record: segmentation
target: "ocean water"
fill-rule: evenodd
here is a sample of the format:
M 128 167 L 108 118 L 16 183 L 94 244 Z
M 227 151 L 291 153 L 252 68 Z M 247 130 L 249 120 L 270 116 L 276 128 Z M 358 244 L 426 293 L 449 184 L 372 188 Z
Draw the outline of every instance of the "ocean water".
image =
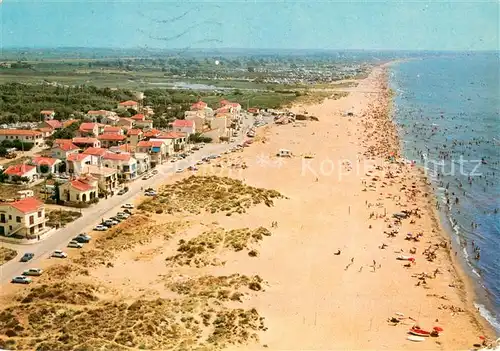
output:
M 442 220 L 449 231 L 456 250 L 476 284 L 477 296 L 475 304 L 485 318 L 500 332 L 500 156 L 500 65 L 498 53 L 463 54 L 429 56 L 396 64 L 390 68 L 390 86 L 395 91 L 393 118 L 398 128 L 406 158 L 414 160 L 425 168 L 435 191 Z

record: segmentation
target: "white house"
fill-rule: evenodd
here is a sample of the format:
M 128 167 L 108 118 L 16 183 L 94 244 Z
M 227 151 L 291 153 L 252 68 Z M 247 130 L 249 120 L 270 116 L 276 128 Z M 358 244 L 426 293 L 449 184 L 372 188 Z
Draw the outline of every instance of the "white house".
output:
M 47 157 L 34 157 L 31 162 L 36 168 L 38 174 L 43 175 L 53 174 L 58 172 L 58 168 L 61 163 L 62 165 L 62 161 L 60 159 Z
M 29 236 L 34 237 L 46 231 L 46 226 L 45 209 L 43 203 L 34 197 L 28 197 L 23 199 L 12 202 L 8 202 L 0 203 L 0 235 L 10 236 L 16 234 L 28 237 Z
M 103 165 L 106 167 L 116 169 L 121 176 L 126 180 L 131 180 L 137 178 L 137 163 L 136 159 L 132 157 L 129 153 L 116 153 L 108 152 L 103 155 Z
M 28 183 L 38 178 L 36 170 L 36 166 L 25 164 L 18 164 L 7 167 L 3 173 L 8 176 L 8 180 L 12 182 L 16 182 L 17 178 L 24 177 L 28 178 Z
M 43 133 L 39 131 L 30 130 L 16 129 L 0 129 L 0 142 L 6 140 L 13 141 L 18 140 L 25 143 L 32 143 L 36 146 L 43 145 L 44 141 L 43 140 Z
M 195 134 L 196 130 L 196 126 L 195 121 L 191 120 L 182 120 L 176 119 L 172 124 L 173 131 L 178 132 L 186 133 L 188 135 Z

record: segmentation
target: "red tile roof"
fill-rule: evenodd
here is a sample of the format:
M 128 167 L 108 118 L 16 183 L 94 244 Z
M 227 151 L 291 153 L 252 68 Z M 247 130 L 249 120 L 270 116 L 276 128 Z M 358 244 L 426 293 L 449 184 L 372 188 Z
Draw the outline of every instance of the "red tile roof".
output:
M 127 135 L 140 135 L 142 132 L 142 130 L 140 129 L 130 129 L 127 131 Z
M 231 103 L 227 100 L 221 100 L 220 103 L 221 106 L 223 106 Z
M 82 181 L 77 179 L 78 180 L 74 180 L 70 181 L 71 186 L 77 190 L 82 192 L 87 191 L 92 189 L 94 188 L 90 185 Z
M 135 101 L 129 100 L 122 102 L 119 103 L 120 106 L 131 106 L 139 104 Z
M 189 120 L 181 120 L 177 119 L 172 123 L 173 127 L 180 127 L 178 128 L 187 127 L 193 127 L 194 123 L 193 121 Z
M 84 154 L 96 156 L 103 156 L 108 150 L 104 148 L 99 148 L 89 147 L 82 153 Z
M 16 201 L 2 204 L 2 206 L 8 205 L 13 207 L 19 211 L 23 213 L 28 213 L 35 212 L 42 207 L 43 207 L 43 203 L 39 200 L 33 197 L 29 197 Z
M 91 156 L 91 154 L 77 153 L 73 154 L 68 155 L 67 160 L 68 161 L 81 161 Z
M 103 157 L 103 159 L 111 160 L 124 161 L 129 161 L 131 157 L 131 155 L 127 153 L 122 153 L 118 154 L 118 153 L 107 152 Z
M 107 126 L 105 126 L 103 132 L 106 134 L 110 134 L 108 133 L 115 134 L 121 134 L 123 130 L 121 127 Z
M 87 123 L 82 123 L 79 128 L 80 131 L 93 131 L 96 126 L 98 126 L 98 123 L 91 123 L 85 122 Z
M 55 139 L 53 143 L 54 146 L 61 144 L 70 143 L 72 143 L 72 140 L 70 139 Z
M 99 140 L 97 138 L 87 137 L 76 137 L 72 139 L 72 142 L 75 144 L 93 144 Z
M 56 120 L 47 120 L 44 122 L 54 129 L 58 129 L 63 127 L 63 125 L 60 121 Z
M 18 165 L 13 165 L 8 167 L 3 173 L 12 176 L 18 176 L 22 177 L 23 176 L 37 167 L 31 165 L 25 164 L 16 164 Z
M 199 101 L 191 105 L 191 110 L 201 110 L 207 107 L 207 103 L 206 103 L 202 101 Z
M 140 141 L 137 145 L 137 147 L 150 147 L 152 146 L 152 142 L 148 141 Z
M 37 128 L 37 130 L 43 133 L 49 133 L 54 131 L 54 129 L 49 127 L 40 127 L 42 128 Z
M 167 132 L 162 134 L 156 137 L 159 139 L 171 139 L 184 138 L 186 137 L 186 133 L 178 132 Z
M 144 133 L 144 137 L 151 138 L 151 137 L 155 137 L 161 134 L 161 131 L 153 128 L 153 129 L 150 130 Z
M 55 158 L 45 157 L 36 157 L 32 159 L 32 161 L 33 163 L 38 166 L 45 165 L 53 166 L 55 163 L 59 161 L 59 160 Z
M 144 114 L 137 114 L 133 116 L 132 115 L 131 119 L 136 120 L 144 120 L 146 118 Z
M 59 148 L 64 151 L 78 150 L 79 148 L 70 141 L 71 142 L 63 142 L 56 145 L 57 148 Z
M 151 142 L 151 146 L 154 147 L 161 147 L 164 143 L 161 141 L 149 141 Z
M 39 131 L 30 130 L 16 129 L 0 129 L 0 135 L 25 136 L 42 136 L 42 133 Z
M 56 112 L 53 110 L 43 110 L 39 112 L 41 113 L 39 114 L 44 115 L 50 115 Z
M 137 145 L 137 147 L 161 147 L 164 143 L 161 141 L 140 141 Z
M 100 140 L 113 141 L 122 141 L 126 139 L 126 136 L 124 135 L 108 133 L 104 134 L 102 134 L 98 136 L 99 141 Z
M 122 152 L 128 152 L 130 153 L 134 151 L 134 148 L 129 144 L 123 144 L 119 146 L 116 148 Z

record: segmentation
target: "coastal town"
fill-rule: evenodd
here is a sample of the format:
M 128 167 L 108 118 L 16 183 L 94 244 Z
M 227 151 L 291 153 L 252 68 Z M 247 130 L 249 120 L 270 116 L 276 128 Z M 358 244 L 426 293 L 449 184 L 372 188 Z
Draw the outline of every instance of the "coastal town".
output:
M 150 107 L 141 105 L 140 101 L 124 101 L 118 103 L 118 107 L 138 112 L 130 118 L 120 118 L 114 111 L 87 111 L 85 120 L 56 120 L 54 110 L 39 111 L 42 121 L 35 129 L 0 129 L 0 140 L 2 144 L 15 142 L 21 145 L 19 149 L 11 148 L 5 158 L 9 165 L 0 166 L 3 183 L 22 187 L 10 202 L 8 197 L 2 196 L 2 205 L 9 212 L 19 208 L 29 208 L 29 213 L 37 212 L 43 202 L 69 207 L 84 208 L 112 196 L 123 195 L 132 181 L 148 179 L 158 172 L 157 167 L 166 163 L 176 163 L 204 147 L 205 143 L 192 141 L 193 136 L 202 135 L 201 140 L 231 143 L 242 134 L 243 119 L 253 115 L 241 110 L 240 104 L 222 100 L 219 108 L 214 111 L 202 101 L 193 104 L 185 114 L 185 119 L 172 121 L 170 129 L 154 129 L 152 120 L 147 119 L 155 113 Z M 48 229 L 42 211 L 37 220 L 16 221 L 16 216 L 2 214 L 0 236 L 6 238 L 32 239 L 42 237 Z M 52 139 L 53 134 L 66 128 L 74 128 L 76 136 L 70 139 Z M 30 151 L 21 150 L 25 145 L 30 145 Z M 33 199 L 35 193 L 44 199 Z M 178 168 L 175 172 L 181 172 L 185 169 Z
M 185 343 L 219 350 L 243 344 L 256 349 L 287 349 L 314 344 L 330 349 L 341 334 L 357 335 L 354 327 L 328 317 L 330 313 L 362 315 L 371 308 L 371 321 L 360 322 L 368 338 L 342 338 L 341 348 L 372 348 L 379 332 L 396 335 L 388 346 L 396 350 L 421 342 L 427 350 L 472 345 L 477 349 L 492 342 L 491 332 L 476 318 L 462 297 L 466 280 L 451 267 L 452 247 L 442 235 L 430 203 L 428 183 L 413 163 L 401 157 L 394 128 L 387 118 L 389 91 L 385 80 L 387 67 L 377 68 L 346 96 L 311 104 L 296 104 L 290 109 L 242 108 L 240 104 L 221 99 L 214 110 L 201 98 L 167 128 L 155 128 L 150 119 L 154 111 L 138 101 L 117 102 L 117 110 L 125 106 L 136 112 L 130 117 L 117 117 L 113 111 L 87 111 L 85 121 L 57 120 L 51 110 L 40 111 L 42 122 L 33 130 L 1 129 L 4 140 L 18 140 L 22 149 L 8 150 L 5 161 L 20 159 L 22 163 L 4 167 L 4 185 L 23 187 L 0 204 L 3 251 L 2 279 L 4 299 L 16 296 L 23 302 L 7 309 L 1 348 L 69 350 L 82 343 L 88 348 L 159 349 L 179 347 Z M 22 304 L 29 303 L 29 318 L 34 319 L 46 312 L 54 324 L 41 330 L 38 322 L 29 327 L 20 320 Z M 316 293 L 331 298 L 298 302 L 297 297 L 306 295 L 310 288 L 301 277 L 313 279 Z M 312 251 L 321 260 L 307 267 L 293 257 L 303 257 Z M 58 319 L 56 310 L 46 311 L 46 302 L 55 303 L 68 315 L 67 321 Z M 405 295 L 387 295 L 386 286 L 406 286 Z M 182 334 L 163 334 L 162 323 L 174 323 Z M 70 139 L 52 137 L 65 128 L 73 128 L 76 135 Z M 279 301 L 284 299 L 295 317 L 281 313 Z M 122 309 L 114 301 L 125 298 L 136 301 Z M 71 317 L 75 308 L 93 306 L 79 316 Z M 315 208 L 316 216 L 298 216 L 306 208 Z M 350 284 L 331 288 L 335 279 L 348 280 Z M 333 159 L 340 161 L 325 172 L 325 162 Z M 372 302 L 390 298 L 390 308 Z M 94 325 L 86 333 L 96 336 L 90 342 L 82 326 Z M 377 287 L 368 294 L 362 293 L 366 284 Z M 146 324 L 154 329 L 148 335 L 139 326 Z M 164 290 L 177 294 L 175 298 L 163 298 Z M 349 303 L 352 293 L 357 295 L 357 307 Z M 92 309 L 100 309 L 102 316 L 96 319 L 92 314 Z M 283 337 L 290 330 L 297 330 L 297 337 Z M 23 143 L 34 144 L 30 151 L 22 151 Z M 425 307 L 411 303 L 415 300 L 426 301 Z M 123 324 L 125 313 L 134 325 Z M 336 330 L 334 339 L 321 336 Z M 234 310 L 228 302 L 242 305 Z M 321 202 L 325 196 L 337 201 Z M 142 313 L 133 312 L 138 303 Z M 332 149 L 321 147 L 330 141 Z M 460 334 L 445 331 L 459 329 Z

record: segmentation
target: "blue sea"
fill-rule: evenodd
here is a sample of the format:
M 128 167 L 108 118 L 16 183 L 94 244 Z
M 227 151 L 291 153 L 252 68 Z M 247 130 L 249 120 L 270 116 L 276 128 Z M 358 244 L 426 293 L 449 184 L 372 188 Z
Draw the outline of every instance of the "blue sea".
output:
M 393 117 L 399 131 L 405 156 L 426 168 L 437 197 L 437 203 L 444 226 L 449 230 L 453 244 L 467 271 L 477 284 L 476 306 L 484 317 L 500 332 L 500 160 L 500 65 L 498 53 L 469 53 L 434 56 L 428 55 L 421 58 L 399 63 L 390 68 L 390 86 L 395 91 Z

